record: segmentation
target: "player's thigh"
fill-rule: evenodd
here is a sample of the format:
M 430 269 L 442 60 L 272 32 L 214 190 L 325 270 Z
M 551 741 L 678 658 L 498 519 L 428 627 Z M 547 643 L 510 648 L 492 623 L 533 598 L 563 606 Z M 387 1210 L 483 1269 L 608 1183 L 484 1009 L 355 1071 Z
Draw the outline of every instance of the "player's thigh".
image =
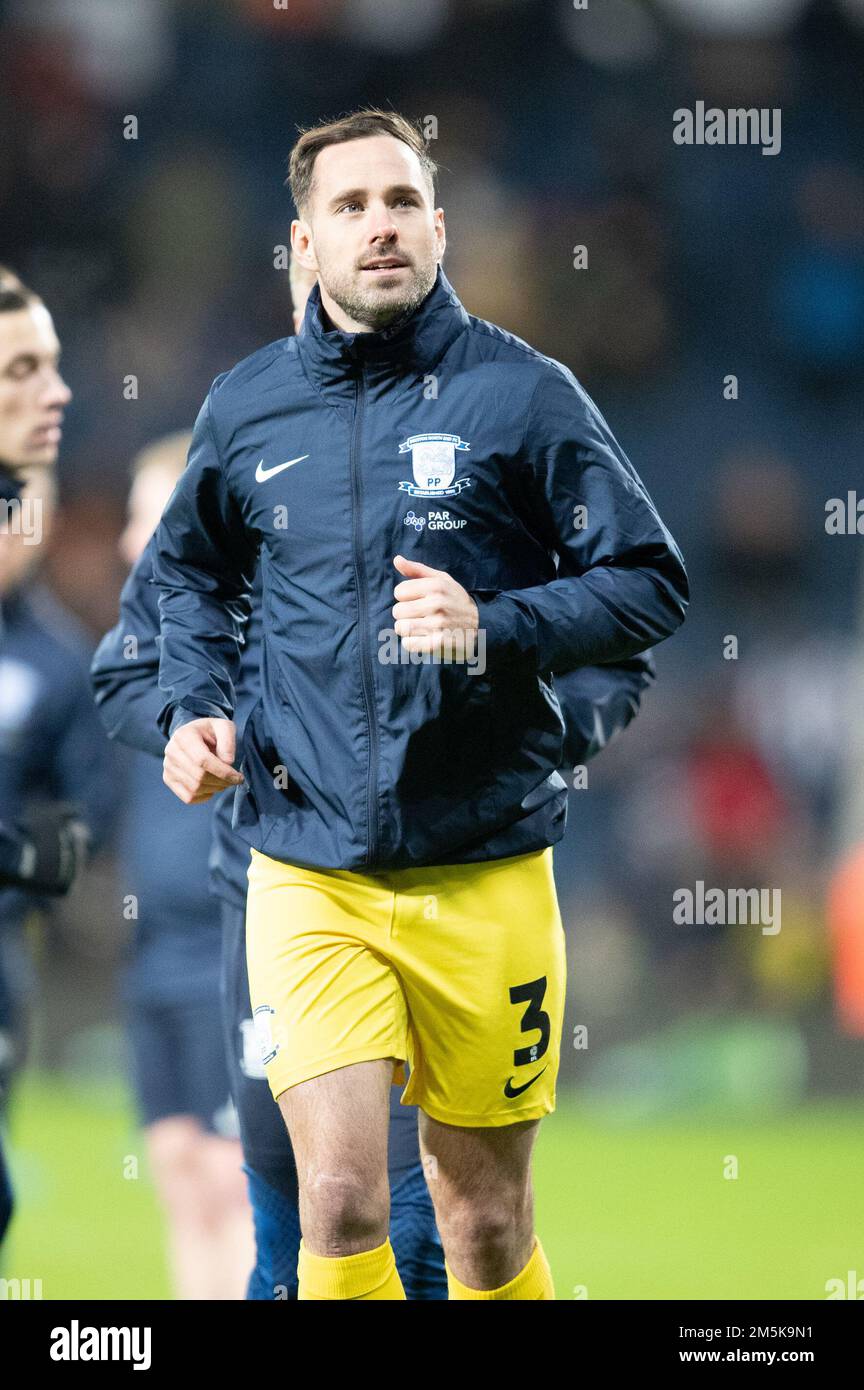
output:
M 304 869 L 252 852 L 248 876 L 246 939 L 250 995 L 265 1071 L 274 1097 L 331 1072 L 367 1062 L 407 1058 L 407 1014 L 401 982 L 388 954 L 393 895 L 385 886 L 361 875 Z
M 506 1127 L 540 1118 L 554 1109 L 566 986 L 565 941 L 552 872 L 551 851 L 473 865 L 446 866 L 432 870 L 422 887 L 434 890 L 435 914 L 424 921 L 402 894 L 399 938 L 405 954 L 400 964 L 415 1044 L 413 1067 L 404 1098 L 443 1124 L 458 1127 Z
M 517 1122 L 506 1126 L 465 1127 L 446 1125 L 421 1112 L 420 1123 L 420 1139 L 423 1163 L 433 1200 L 444 1205 L 509 1202 L 520 1192 L 527 1192 L 530 1177 L 532 1156 L 540 1121 L 534 1120 Z
M 286 1090 L 279 1096 L 279 1103 L 293 1144 L 301 1188 L 305 1191 L 339 1181 L 340 1177 L 376 1185 L 386 1179 L 389 1123 L 389 1103 L 394 1065 L 394 1059 L 380 1059 L 360 1062 L 319 1075 Z

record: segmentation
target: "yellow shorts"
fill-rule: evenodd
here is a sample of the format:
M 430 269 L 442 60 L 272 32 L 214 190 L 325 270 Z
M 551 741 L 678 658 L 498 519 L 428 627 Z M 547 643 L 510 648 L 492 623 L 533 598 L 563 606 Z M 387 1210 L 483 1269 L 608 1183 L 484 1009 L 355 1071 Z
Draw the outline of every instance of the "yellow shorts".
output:
M 296 867 L 253 850 L 248 871 L 247 954 L 252 1008 L 266 1072 L 273 1096 L 312 1078 L 364 1060 L 395 1058 L 394 1083 L 404 1082 L 404 1060 L 411 1068 L 402 1103 L 419 1105 L 430 1117 L 452 1125 L 490 1127 L 538 1118 L 554 1109 L 565 991 L 566 955 L 550 848 L 528 854 L 474 864 L 401 869 L 370 874 Z

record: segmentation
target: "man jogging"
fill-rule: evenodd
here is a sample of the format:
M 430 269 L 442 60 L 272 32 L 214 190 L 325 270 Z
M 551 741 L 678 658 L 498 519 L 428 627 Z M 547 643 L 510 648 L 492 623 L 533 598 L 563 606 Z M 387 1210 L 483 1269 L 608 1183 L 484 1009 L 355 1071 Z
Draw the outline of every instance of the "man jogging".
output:
M 433 166 L 414 126 L 392 113 L 364 112 L 304 133 L 292 152 L 293 255 L 317 275 L 300 336 L 267 346 L 216 380 L 197 420 L 189 464 L 155 534 L 154 577 L 161 590 L 166 783 L 188 804 L 238 784 L 233 824 L 252 847 L 247 922 L 250 989 L 269 1081 L 287 1122 L 298 1167 L 301 1206 L 300 1299 L 404 1298 L 387 1237 L 386 1143 L 388 1086 L 412 1065 L 404 1100 L 421 1108 L 421 1138 L 453 1299 L 552 1299 L 551 1275 L 533 1228 L 530 1159 L 539 1119 L 553 1109 L 564 1000 L 564 941 L 552 874 L 551 849 L 565 831 L 566 785 L 558 771 L 564 728 L 550 673 L 629 658 L 669 636 L 683 620 L 688 586 L 679 551 L 601 416 L 567 370 L 501 329 L 468 316 L 439 268 L 445 242 L 443 213 L 433 205 Z M 234 684 L 259 547 L 263 579 L 262 696 L 246 723 L 242 767 L 235 771 Z
M 245 951 L 245 915 L 249 848 L 231 827 L 233 793 L 214 798 L 214 838 L 209 888 L 220 901 L 223 923 L 224 1020 L 233 1094 L 237 1109 L 256 1232 L 256 1261 L 246 1296 L 253 1299 L 296 1298 L 300 1233 L 297 1175 L 289 1139 L 278 1107 L 273 1101 L 254 1042 Z M 111 737 L 162 759 L 166 740 L 154 725 L 162 702 L 158 688 L 159 646 L 158 592 L 151 583 L 153 542 L 149 541 L 125 585 L 120 599 L 120 621 L 102 640 L 90 668 L 99 711 Z M 420 1158 L 416 1110 L 400 1104 L 399 1091 L 392 1086 L 388 1162 L 391 1196 L 390 1238 L 406 1296 L 410 1299 L 447 1298 L 447 1287 L 431 1202 Z M 651 655 L 646 653 L 621 663 L 554 673 L 554 684 L 566 725 L 562 767 L 583 766 L 632 721 L 655 674 Z M 260 575 L 258 571 L 237 684 L 235 718 L 239 728 L 259 697 Z M 291 262 L 290 275 L 295 331 L 299 332 L 309 292 L 317 278 Z M 134 659 L 130 659 L 130 638 L 134 636 Z

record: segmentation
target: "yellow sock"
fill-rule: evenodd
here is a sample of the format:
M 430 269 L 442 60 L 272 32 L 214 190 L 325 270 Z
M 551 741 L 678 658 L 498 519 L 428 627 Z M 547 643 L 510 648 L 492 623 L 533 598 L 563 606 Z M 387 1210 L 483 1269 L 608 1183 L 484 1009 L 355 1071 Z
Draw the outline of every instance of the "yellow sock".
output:
M 405 1300 L 405 1293 L 397 1270 L 391 1245 L 389 1239 L 377 1248 L 343 1257 L 329 1257 L 316 1255 L 309 1251 L 301 1239 L 298 1266 L 298 1301 L 360 1300 Z
M 491 1290 L 481 1290 L 470 1288 L 459 1281 L 448 1266 L 446 1268 L 450 1300 L 519 1300 L 524 1301 L 555 1300 L 551 1271 L 540 1242 L 536 1238 L 533 1252 L 526 1266 L 511 1280 L 499 1288 Z

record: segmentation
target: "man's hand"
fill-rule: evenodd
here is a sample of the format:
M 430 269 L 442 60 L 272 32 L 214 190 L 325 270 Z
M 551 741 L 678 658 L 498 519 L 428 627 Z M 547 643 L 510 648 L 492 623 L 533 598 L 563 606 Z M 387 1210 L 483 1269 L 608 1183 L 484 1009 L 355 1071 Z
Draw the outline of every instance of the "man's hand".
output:
M 408 652 L 439 654 L 446 660 L 464 661 L 472 659 L 476 650 L 475 638 L 480 620 L 476 604 L 464 588 L 445 572 L 398 555 L 394 559 L 394 565 L 406 578 L 395 586 L 394 595 L 397 601 L 392 609 L 396 632 Z
M 163 781 L 184 803 L 193 804 L 205 801 L 226 788 L 243 782 L 243 775 L 232 766 L 236 750 L 236 726 L 232 720 L 207 717 L 193 720 L 177 728 L 164 749 Z

